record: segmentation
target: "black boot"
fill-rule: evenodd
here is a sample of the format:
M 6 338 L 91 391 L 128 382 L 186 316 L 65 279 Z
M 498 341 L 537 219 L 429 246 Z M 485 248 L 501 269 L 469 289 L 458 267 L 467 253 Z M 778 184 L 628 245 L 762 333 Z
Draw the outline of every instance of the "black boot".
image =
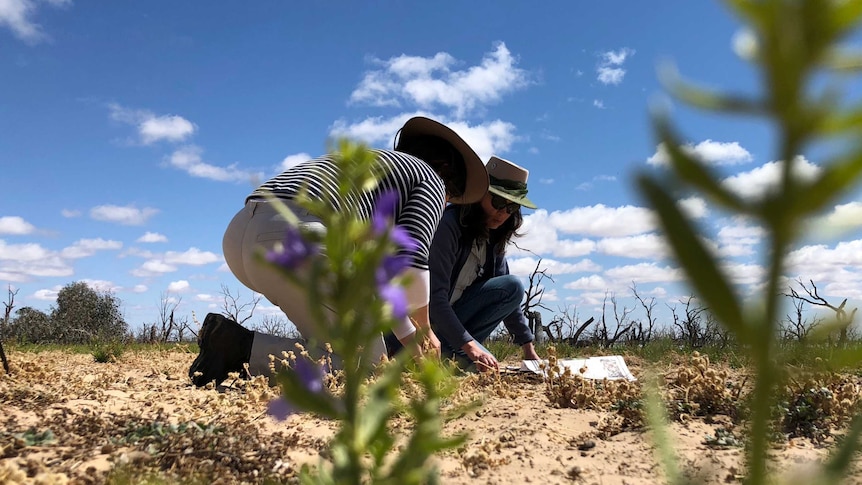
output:
M 255 334 L 238 323 L 219 314 L 209 313 L 206 317 L 198 336 L 199 354 L 192 364 L 189 370 L 189 375 L 194 385 L 201 387 L 212 381 L 217 385 L 227 378 L 229 372 L 239 372 L 242 376 L 245 372 L 243 364 L 248 363 Z

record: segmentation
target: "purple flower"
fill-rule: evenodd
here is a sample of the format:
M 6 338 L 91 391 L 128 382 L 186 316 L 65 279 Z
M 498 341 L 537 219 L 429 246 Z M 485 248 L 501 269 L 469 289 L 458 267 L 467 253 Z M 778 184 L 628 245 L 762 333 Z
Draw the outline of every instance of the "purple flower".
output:
M 408 307 L 406 294 L 403 288 L 399 285 L 385 284 L 378 287 L 380 297 L 391 306 L 393 316 L 397 319 L 402 319 L 407 315 Z
M 293 369 L 287 372 L 293 372 L 307 392 L 317 394 L 324 392 L 324 385 L 323 381 L 324 375 L 323 368 L 317 363 L 305 358 L 298 358 Z M 282 421 L 292 414 L 296 413 L 298 410 L 289 400 L 284 397 L 280 397 L 270 401 L 267 406 L 267 413 L 276 419 Z
M 297 409 L 292 405 L 283 397 L 279 397 L 270 401 L 267 406 L 267 414 L 279 421 L 284 421 L 289 416 L 297 412 Z
M 409 266 L 409 257 L 402 255 L 386 255 L 375 273 L 378 286 L 381 286 L 387 284 L 396 276 Z
M 282 246 L 267 252 L 266 256 L 266 260 L 279 265 L 285 268 L 294 269 L 310 257 L 318 252 L 318 248 L 316 244 L 306 241 L 302 236 L 297 228 L 293 226 L 288 226 Z
M 375 234 L 379 235 L 385 232 L 387 228 L 395 217 L 395 213 L 399 199 L 398 191 L 389 190 L 380 194 L 376 201 L 372 217 L 372 227 Z
M 392 229 L 389 236 L 390 240 L 403 249 L 410 251 L 414 251 L 418 248 L 418 244 L 412 236 L 402 226 L 395 225 Z
M 317 363 L 305 358 L 299 358 L 296 362 L 294 370 L 306 390 L 312 393 L 318 393 L 323 392 L 324 385 L 323 382 L 324 375 L 322 367 Z

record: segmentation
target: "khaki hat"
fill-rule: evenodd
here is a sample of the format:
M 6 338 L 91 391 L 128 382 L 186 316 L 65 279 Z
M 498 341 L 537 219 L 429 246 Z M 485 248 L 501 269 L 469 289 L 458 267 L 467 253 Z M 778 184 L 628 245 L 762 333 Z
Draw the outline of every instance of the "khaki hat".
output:
M 528 208 L 533 209 L 538 207 L 526 197 L 528 192 L 527 187 L 527 182 L 529 171 L 521 167 L 510 161 L 492 156 L 486 166 L 490 181 L 489 192 Z
M 401 127 L 399 140 L 413 136 L 430 135 L 438 137 L 449 142 L 462 157 L 465 165 L 465 182 L 464 193 L 458 197 L 452 197 L 449 201 L 455 204 L 471 204 L 480 200 L 488 190 L 489 183 L 488 174 L 481 159 L 469 145 L 454 131 L 441 123 L 425 117 L 418 116 L 410 119 Z

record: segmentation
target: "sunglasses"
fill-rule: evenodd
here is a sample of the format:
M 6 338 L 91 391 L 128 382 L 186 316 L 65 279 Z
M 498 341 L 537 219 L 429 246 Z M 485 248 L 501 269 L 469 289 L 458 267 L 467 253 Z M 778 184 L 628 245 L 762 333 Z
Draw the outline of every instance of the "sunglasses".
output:
M 512 214 L 518 210 L 521 206 L 517 203 L 509 200 L 497 195 L 493 194 L 491 196 L 491 203 L 492 207 L 496 210 L 505 210 L 508 214 Z

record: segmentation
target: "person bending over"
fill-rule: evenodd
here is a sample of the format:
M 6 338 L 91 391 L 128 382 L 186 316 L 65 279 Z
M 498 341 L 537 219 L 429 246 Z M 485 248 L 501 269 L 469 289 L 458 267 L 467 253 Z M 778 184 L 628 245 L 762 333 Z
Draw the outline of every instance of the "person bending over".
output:
M 428 305 L 430 291 L 429 252 L 432 236 L 442 216 L 447 200 L 455 204 L 471 204 L 482 198 L 488 187 L 488 175 L 482 161 L 463 139 L 445 125 L 425 117 L 415 117 L 408 120 L 399 131 L 394 150 L 374 150 L 378 172 L 383 174 L 376 187 L 360 198 L 352 209 L 364 220 L 371 219 L 380 194 L 395 191 L 399 196 L 394 219 L 417 243 L 404 254 L 409 257 L 407 297 L 409 314 L 393 329 L 398 343 L 405 346 L 417 357 L 422 356 L 423 344 L 417 338 L 417 324 L 425 338 L 427 351 L 439 356 L 440 342 L 429 326 Z M 308 301 L 304 290 L 284 277 L 275 269 L 259 261 L 256 255 L 283 240 L 288 224 L 265 197 L 268 192 L 287 205 L 308 229 L 326 230 L 318 218 L 292 201 L 304 186 L 311 198 L 332 197 L 332 184 L 337 168 L 331 156 L 324 156 L 294 166 L 264 183 L 247 197 L 245 205 L 230 222 L 223 239 L 223 249 L 226 262 L 239 281 L 280 308 L 305 339 L 315 338 L 316 354 L 321 355 L 328 336 L 320 337 L 320 323 L 313 320 L 309 305 L 322 304 Z M 296 340 L 251 331 L 220 315 L 209 314 L 202 325 L 198 340 L 200 352 L 189 369 L 189 375 L 195 385 L 202 386 L 212 381 L 219 383 L 231 372 L 242 372 L 246 362 L 252 375 L 270 375 L 270 354 L 280 357 L 282 352 L 293 350 Z M 385 356 L 387 352 L 382 336 L 374 345 L 374 355 Z M 309 266 L 301 266 L 294 271 L 302 271 Z

